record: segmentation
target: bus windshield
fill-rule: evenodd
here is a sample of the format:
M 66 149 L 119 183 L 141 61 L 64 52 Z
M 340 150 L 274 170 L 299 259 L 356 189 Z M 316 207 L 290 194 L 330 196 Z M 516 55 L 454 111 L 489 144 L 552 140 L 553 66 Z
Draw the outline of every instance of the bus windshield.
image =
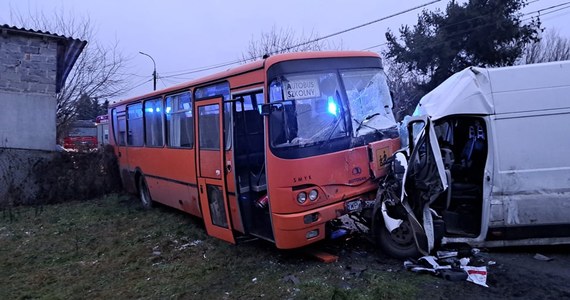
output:
M 270 82 L 269 89 L 269 100 L 272 104 L 273 110 L 270 119 L 270 139 L 272 148 L 278 149 L 282 148 L 319 146 L 319 148 L 336 140 L 345 140 L 345 149 L 354 143 L 350 140 L 371 134 L 376 134 L 384 130 L 396 127 L 396 123 L 391 112 L 392 102 L 386 80 L 386 76 L 381 68 L 365 68 L 361 69 L 346 69 L 306 73 L 300 73 L 282 74 Z

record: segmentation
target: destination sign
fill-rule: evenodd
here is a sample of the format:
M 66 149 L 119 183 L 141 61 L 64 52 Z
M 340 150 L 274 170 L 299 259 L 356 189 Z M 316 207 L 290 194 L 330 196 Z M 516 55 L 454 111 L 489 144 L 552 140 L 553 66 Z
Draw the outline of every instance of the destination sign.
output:
M 320 96 L 320 92 L 318 82 L 316 79 L 306 79 L 302 80 L 295 80 L 289 81 L 284 83 L 284 88 L 285 100 L 291 100 L 313 98 Z

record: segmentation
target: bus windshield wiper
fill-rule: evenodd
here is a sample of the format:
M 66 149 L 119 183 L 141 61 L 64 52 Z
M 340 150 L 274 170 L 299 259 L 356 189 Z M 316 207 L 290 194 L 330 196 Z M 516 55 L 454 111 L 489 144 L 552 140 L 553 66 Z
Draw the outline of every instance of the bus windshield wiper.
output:
M 376 131 L 377 129 L 372 127 L 365 124 L 363 124 L 376 116 L 380 115 L 381 114 L 377 112 L 366 116 L 362 121 L 358 121 L 355 117 L 353 120 L 358 124 L 359 124 L 355 131 L 355 135 L 357 134 L 359 130 L 363 127 L 367 127 Z

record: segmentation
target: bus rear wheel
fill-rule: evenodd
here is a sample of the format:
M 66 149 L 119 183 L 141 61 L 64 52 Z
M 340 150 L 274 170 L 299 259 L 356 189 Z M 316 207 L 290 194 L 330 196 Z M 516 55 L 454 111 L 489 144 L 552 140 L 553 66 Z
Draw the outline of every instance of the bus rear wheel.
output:
M 152 207 L 152 201 L 145 178 L 141 175 L 139 178 L 139 195 L 143 208 L 148 209 Z

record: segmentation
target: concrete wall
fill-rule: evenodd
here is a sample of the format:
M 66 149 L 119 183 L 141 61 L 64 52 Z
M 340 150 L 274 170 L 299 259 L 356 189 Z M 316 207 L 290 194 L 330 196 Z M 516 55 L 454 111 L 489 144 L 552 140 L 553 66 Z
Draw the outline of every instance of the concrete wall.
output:
M 0 36 L 0 148 L 14 148 L 27 149 L 54 150 L 56 142 L 56 100 L 55 95 L 57 60 L 57 42 L 50 39 L 38 36 L 16 35 L 9 33 L 5 36 Z
M 19 94 L 0 91 L 0 148 L 32 149 L 37 150 L 55 150 L 56 136 L 56 100 L 54 96 L 35 94 Z
M 36 203 L 40 186 L 37 181 L 37 175 L 34 171 L 34 167 L 41 163 L 50 162 L 57 153 L 44 151 L 32 150 L 4 149 L 0 147 L 0 209 L 4 207 L 22 204 L 29 204 Z

